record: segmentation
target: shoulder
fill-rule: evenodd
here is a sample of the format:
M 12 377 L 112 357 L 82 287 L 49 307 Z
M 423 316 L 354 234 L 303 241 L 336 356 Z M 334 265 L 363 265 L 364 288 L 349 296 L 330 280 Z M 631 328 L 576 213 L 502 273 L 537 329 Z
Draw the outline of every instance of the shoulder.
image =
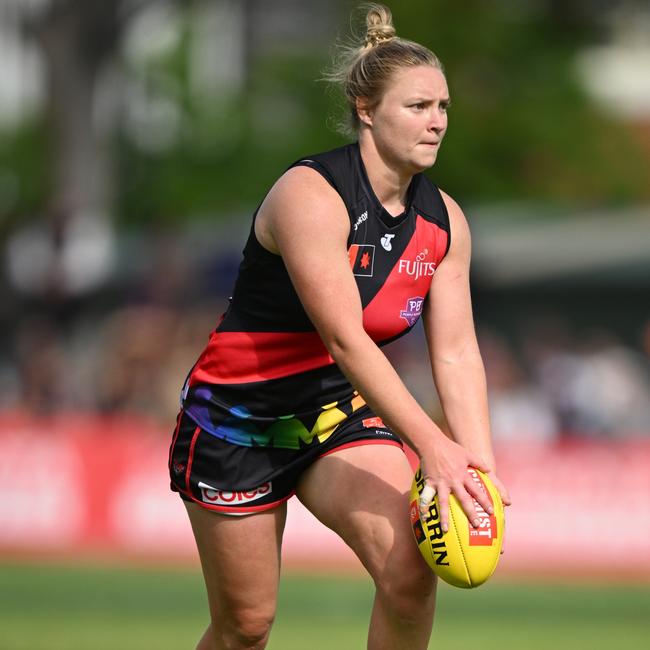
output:
M 309 203 L 310 211 L 326 209 L 333 204 L 340 204 L 341 200 L 338 193 L 321 173 L 312 167 L 300 165 L 291 167 L 283 173 L 273 186 L 262 206 L 264 208 L 276 206 L 280 203 L 282 208 L 290 208 L 299 205 L 304 207 L 304 203 Z
M 339 194 L 319 172 L 307 166 L 296 166 L 288 169 L 275 183 L 261 205 L 255 221 L 255 233 L 263 247 L 276 254 L 281 254 L 280 240 L 285 239 L 290 232 L 294 237 L 303 232 L 308 232 L 317 238 L 325 230 L 333 230 L 346 238 L 349 231 L 349 220 L 342 200 Z
M 305 156 L 294 161 L 276 183 L 273 190 L 280 191 L 286 191 L 309 192 L 313 191 L 322 192 L 324 196 L 343 195 L 343 187 L 345 180 L 350 177 L 350 170 L 354 157 L 356 144 L 352 143 L 332 150 Z M 327 186 L 335 192 L 325 190 Z

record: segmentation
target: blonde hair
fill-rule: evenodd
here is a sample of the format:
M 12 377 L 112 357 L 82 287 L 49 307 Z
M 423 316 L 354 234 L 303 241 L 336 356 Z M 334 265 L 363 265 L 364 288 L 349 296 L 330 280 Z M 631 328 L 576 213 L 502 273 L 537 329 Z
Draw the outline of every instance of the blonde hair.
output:
M 334 83 L 342 88 L 349 111 L 349 116 L 345 123 L 340 125 L 340 130 L 349 135 L 356 134 L 361 124 L 357 111 L 357 99 L 364 98 L 371 109 L 379 104 L 391 78 L 399 68 L 423 65 L 430 65 L 445 73 L 442 64 L 436 55 L 427 48 L 415 42 L 398 37 L 394 28 L 390 9 L 382 4 L 368 3 L 360 7 L 366 10 L 365 23 L 367 32 L 361 37 L 356 37 L 352 45 L 340 45 L 333 67 L 325 76 L 326 80 Z

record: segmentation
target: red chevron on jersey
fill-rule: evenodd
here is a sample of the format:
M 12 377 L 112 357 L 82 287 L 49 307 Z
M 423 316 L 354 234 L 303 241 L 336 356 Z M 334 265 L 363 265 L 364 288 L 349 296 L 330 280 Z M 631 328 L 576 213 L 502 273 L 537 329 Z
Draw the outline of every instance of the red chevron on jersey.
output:
M 386 279 L 381 289 L 364 309 L 363 320 L 365 330 L 376 341 L 386 340 L 394 337 L 415 324 L 417 318 L 405 318 L 403 311 L 410 309 L 407 300 L 426 296 L 430 286 L 434 272 L 447 250 L 447 232 L 437 225 L 418 216 L 415 230 L 408 245 Z
M 280 333 L 270 332 L 213 332 L 207 347 L 193 370 L 190 379 L 190 386 L 203 382 L 237 384 L 275 379 L 318 368 L 334 363 L 317 332 Z

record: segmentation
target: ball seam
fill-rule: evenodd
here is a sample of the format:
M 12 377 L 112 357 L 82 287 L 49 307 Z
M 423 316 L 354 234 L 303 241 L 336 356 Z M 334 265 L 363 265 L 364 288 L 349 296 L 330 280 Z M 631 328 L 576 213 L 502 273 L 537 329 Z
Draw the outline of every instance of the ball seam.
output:
M 459 549 L 462 556 L 464 565 L 468 580 L 469 586 L 473 586 L 471 577 L 467 561 L 462 544 L 459 533 L 458 528 L 456 525 L 454 514 L 450 502 L 450 507 L 449 509 L 450 515 L 453 521 L 453 526 L 455 534 L 457 538 L 458 544 Z M 470 525 L 468 519 L 468 526 Z

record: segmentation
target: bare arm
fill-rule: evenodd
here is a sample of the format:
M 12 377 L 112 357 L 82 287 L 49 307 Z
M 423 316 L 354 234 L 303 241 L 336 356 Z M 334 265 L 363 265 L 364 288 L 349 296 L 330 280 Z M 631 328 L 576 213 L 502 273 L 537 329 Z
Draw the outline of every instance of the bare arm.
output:
M 483 494 L 477 491 L 466 471 L 468 464 L 481 466 L 480 460 L 447 438 L 427 415 L 408 391 L 383 353 L 363 329 L 361 301 L 347 256 L 348 216 L 342 200 L 317 172 L 308 168 L 299 167 L 290 170 L 277 182 L 260 210 L 256 231 L 263 245 L 281 255 L 303 305 L 328 350 L 346 376 L 374 411 L 410 445 L 420 457 L 425 476 L 441 496 L 441 506 L 446 503 L 450 490 L 456 494 L 471 520 L 476 518 L 471 496 L 483 500 Z M 443 523 L 447 522 L 447 508 L 441 507 L 444 514 Z
M 471 250 L 470 232 L 465 218 L 458 204 L 447 195 L 443 195 L 448 209 L 452 234 L 451 246 L 447 256 L 436 271 L 424 312 L 425 329 L 434 379 L 444 413 L 454 440 L 482 460 L 482 464 L 492 473 L 496 470 L 491 442 L 486 382 L 484 368 L 475 333 L 470 295 L 469 274 Z M 497 480 L 504 502 L 510 502 L 507 492 Z

